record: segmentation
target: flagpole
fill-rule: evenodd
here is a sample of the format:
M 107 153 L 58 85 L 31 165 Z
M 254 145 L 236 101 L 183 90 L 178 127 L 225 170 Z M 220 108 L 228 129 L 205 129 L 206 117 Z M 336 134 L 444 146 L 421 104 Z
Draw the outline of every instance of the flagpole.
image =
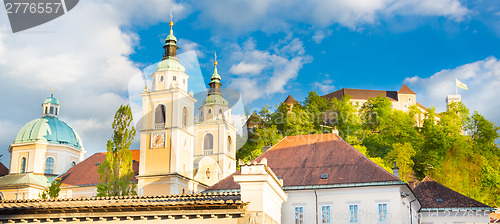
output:
M 458 91 L 457 78 L 456 80 L 456 85 L 455 83 L 456 91 L 456 95 L 458 95 Z

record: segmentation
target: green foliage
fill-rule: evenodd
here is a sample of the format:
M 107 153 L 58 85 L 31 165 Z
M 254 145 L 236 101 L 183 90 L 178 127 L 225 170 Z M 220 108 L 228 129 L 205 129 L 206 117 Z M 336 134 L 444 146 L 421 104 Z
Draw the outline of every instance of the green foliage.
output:
M 379 157 L 371 157 L 366 153 L 368 152 L 366 147 L 362 145 L 353 145 L 354 149 L 355 148 L 364 155 L 375 163 L 383 168 L 390 173 L 393 173 L 393 171 L 389 164 L 388 166 L 383 159 Z
M 399 176 L 403 181 L 407 182 L 416 180 L 415 176 L 414 167 L 414 159 L 413 159 L 416 154 L 416 150 L 412 146 L 410 143 L 397 143 L 393 145 L 393 149 L 386 155 L 385 161 L 391 161 L 395 162 L 399 168 Z
M 132 160 L 129 148 L 136 132 L 135 128 L 131 127 L 132 117 L 132 112 L 130 106 L 123 106 L 122 104 L 116 113 L 112 125 L 114 132 L 112 138 L 107 143 L 106 147 L 107 149 L 106 160 L 98 166 L 99 180 L 102 182 L 97 185 L 97 196 L 117 196 L 136 195 L 135 188 L 135 184 L 130 181 L 134 174 L 132 167 Z
M 291 105 L 279 104 L 273 112 L 268 105 L 251 119 L 259 121 L 259 125 L 250 132 L 248 140 L 236 156 L 246 162 L 252 160 L 261 154 L 264 146 L 275 144 L 284 136 L 320 133 L 328 133 L 336 126 L 341 137 L 377 164 L 392 172 L 391 166 L 395 161 L 399 168 L 400 178 L 407 182 L 422 179 L 427 175 L 456 191 L 492 206 L 500 206 L 500 149 L 494 143 L 499 137 L 499 127 L 476 112 L 471 115 L 468 108 L 460 102 L 450 103 L 447 111 L 437 114 L 434 108 L 429 108 L 423 115 L 417 105 L 410 106 L 408 112 L 393 110 L 389 99 L 381 95 L 370 99 L 362 105 L 350 103 L 351 98 L 346 96 L 340 100 L 334 99 L 329 101 L 321 97 L 315 92 L 310 92 L 304 102 Z
M 51 184 L 48 189 L 46 189 L 40 194 L 39 192 L 39 198 L 42 199 L 55 199 L 59 197 L 60 187 L 60 186 L 62 183 L 59 179 L 55 179 Z

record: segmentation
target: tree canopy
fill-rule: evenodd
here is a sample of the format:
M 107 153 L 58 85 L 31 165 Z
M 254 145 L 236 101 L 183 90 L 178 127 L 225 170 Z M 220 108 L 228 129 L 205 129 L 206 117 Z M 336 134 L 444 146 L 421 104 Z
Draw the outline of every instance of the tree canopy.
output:
M 116 113 L 112 124 L 113 132 L 112 138 L 108 140 L 106 146 L 107 150 L 106 159 L 104 162 L 99 164 L 98 168 L 99 178 L 101 182 L 97 186 L 97 196 L 116 196 L 137 195 L 135 188 L 136 184 L 130 181 L 134 174 L 132 167 L 132 163 L 131 153 L 129 149 L 136 132 L 135 128 L 131 127 L 132 117 L 132 112 L 129 105 L 123 106 L 122 104 Z

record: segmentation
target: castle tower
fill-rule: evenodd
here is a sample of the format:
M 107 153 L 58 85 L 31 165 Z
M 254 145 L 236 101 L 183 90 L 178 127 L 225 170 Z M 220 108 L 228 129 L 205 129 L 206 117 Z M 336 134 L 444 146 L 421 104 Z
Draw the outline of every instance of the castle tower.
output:
M 173 22 L 170 21 L 170 33 L 165 40 L 163 60 L 158 64 L 155 72 L 151 75 L 152 83 L 151 91 L 146 90 L 142 95 L 142 128 L 140 136 L 140 163 L 138 181 L 138 191 L 140 195 L 180 194 L 200 191 L 197 183 L 192 182 L 193 174 L 194 111 L 196 99 L 191 95 L 187 93 L 189 76 L 185 73 L 185 69 L 179 62 L 177 55 L 177 39 L 173 34 Z
M 236 171 L 236 128 L 231 119 L 231 110 L 226 99 L 224 99 L 221 89 L 221 77 L 218 73 L 217 68 L 217 60 L 214 61 L 214 71 L 209 84 L 210 87 L 207 98 L 202 102 L 202 106 L 198 108 L 199 112 L 199 121 L 195 124 L 196 132 L 194 159 L 195 179 L 210 186 L 226 177 Z

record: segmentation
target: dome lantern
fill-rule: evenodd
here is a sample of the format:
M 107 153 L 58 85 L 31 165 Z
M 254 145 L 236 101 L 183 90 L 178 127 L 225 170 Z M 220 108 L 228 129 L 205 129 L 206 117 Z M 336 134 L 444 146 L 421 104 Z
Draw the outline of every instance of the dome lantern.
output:
M 56 98 L 55 99 L 52 92 L 51 96 L 46 99 L 45 100 L 42 105 L 43 110 L 42 117 L 50 116 L 53 117 L 58 117 L 60 111 L 60 107 L 59 102 Z

